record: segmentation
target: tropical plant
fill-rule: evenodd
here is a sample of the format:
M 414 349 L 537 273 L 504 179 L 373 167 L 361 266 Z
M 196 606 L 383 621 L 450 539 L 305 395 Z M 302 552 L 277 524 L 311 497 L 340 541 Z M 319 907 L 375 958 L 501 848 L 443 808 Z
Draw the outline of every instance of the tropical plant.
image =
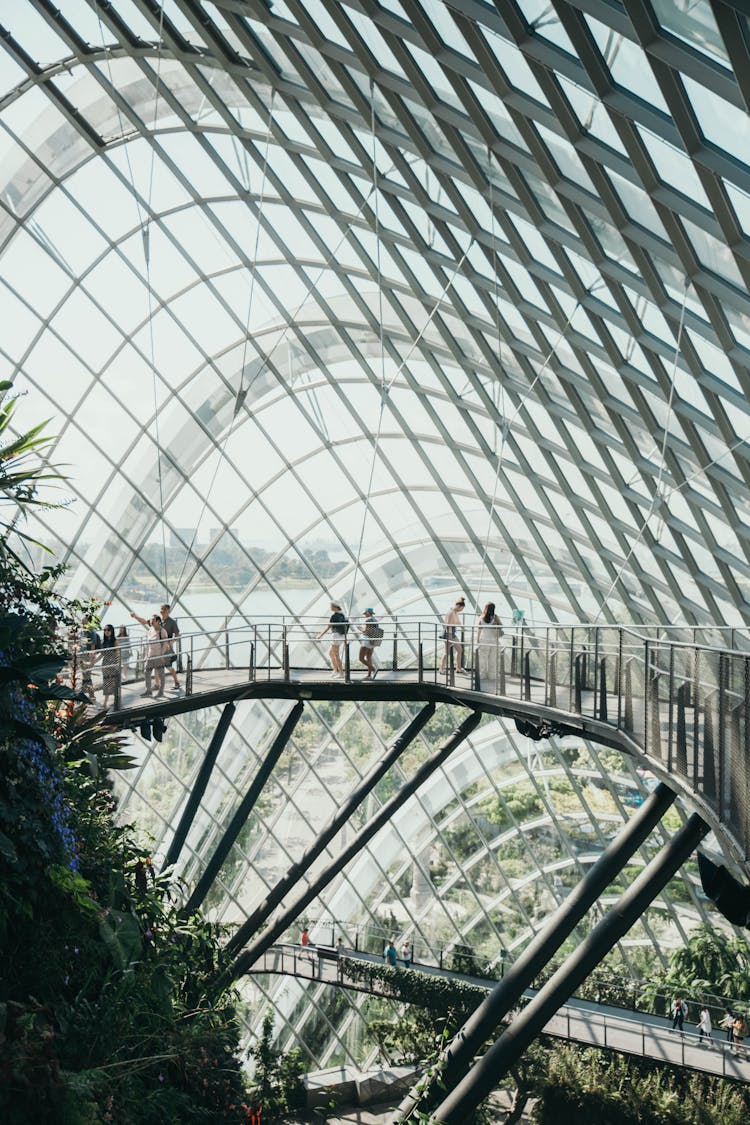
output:
M 261 1031 L 249 1053 L 254 1062 L 253 1082 L 250 1093 L 251 1101 L 262 1107 L 262 1122 L 273 1122 L 281 1119 L 291 1110 L 296 1109 L 305 1104 L 305 1090 L 302 1078 L 301 1052 L 297 1049 L 282 1052 L 273 1045 L 273 1014 L 269 1009 L 264 1016 Z
M 747 1118 L 748 1100 L 744 1090 L 714 1078 L 591 1048 L 557 1045 L 548 1052 L 546 1066 L 537 1072 L 538 1078 L 533 1094 L 537 1099 L 532 1116 L 537 1125 L 579 1125 L 583 1118 L 612 1125 L 721 1125 L 739 1125 Z
M 8 541 L 11 530 L 26 545 L 36 544 L 18 525 L 24 518 L 29 506 L 51 507 L 50 503 L 38 497 L 37 488 L 40 483 L 61 478 L 58 472 L 46 468 L 39 458 L 40 453 L 51 444 L 54 439 L 44 433 L 47 423 L 43 422 L 20 434 L 14 435 L 11 429 L 19 395 L 11 395 L 12 385 L 9 381 L 0 381 L 0 538 L 3 542 L 5 552 L 20 563 L 18 555 L 10 546 Z
M 668 967 L 659 978 L 653 979 L 643 987 L 643 997 L 654 1005 L 654 1010 L 668 1002 L 667 998 L 676 992 L 686 993 L 699 1003 L 725 998 L 750 1002 L 750 949 L 746 940 L 716 928 L 704 925 L 696 929 L 690 936 L 686 944 L 671 954 Z
M 221 953 L 216 929 L 198 917 L 182 917 L 170 882 L 157 876 L 130 828 L 117 824 L 108 770 L 132 765 L 119 735 L 103 726 L 80 706 L 76 692 L 59 680 L 65 656 L 61 627 L 75 623 L 84 607 L 67 601 L 55 591 L 61 569 L 49 566 L 36 575 L 9 545 L 27 506 L 36 503 L 36 483 L 52 476 L 32 459 L 45 444 L 38 427 L 0 449 L 0 503 L 16 506 L 2 511 L 0 546 L 0 938 L 0 1119 L 12 1125 L 33 1122 L 78 1125 L 110 1120 L 121 1125 L 248 1120 L 233 993 L 213 994 L 212 987 Z M 0 405 L 0 435 L 8 433 L 13 403 Z

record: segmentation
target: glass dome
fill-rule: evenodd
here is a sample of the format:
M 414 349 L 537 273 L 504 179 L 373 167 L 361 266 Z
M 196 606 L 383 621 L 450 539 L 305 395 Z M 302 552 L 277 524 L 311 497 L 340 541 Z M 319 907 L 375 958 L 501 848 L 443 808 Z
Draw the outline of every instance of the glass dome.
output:
M 68 564 L 69 591 L 106 600 L 116 623 L 168 600 L 184 631 L 283 614 L 321 614 L 332 596 L 356 612 L 367 604 L 393 615 L 442 613 L 459 590 L 472 608 L 493 599 L 502 618 L 737 627 L 748 624 L 750 432 L 750 26 L 733 0 L 624 0 L 379 1 L 287 0 L 114 0 L 0 0 L 4 52 L 0 57 L 0 374 L 30 397 L 20 416 L 51 417 L 51 461 L 66 468 L 70 504 L 37 514 L 32 531 Z M 523 942 L 607 832 L 627 815 L 627 795 L 644 786 L 625 761 L 603 767 L 596 748 L 551 740 L 539 749 L 492 719 L 320 905 L 318 915 L 345 921 L 390 917 L 415 936 L 444 916 L 440 940 L 478 942 L 490 957 Z M 311 706 L 210 903 L 217 916 L 235 922 L 322 822 L 328 808 L 405 721 L 409 710 L 368 705 Z M 124 813 L 136 813 L 162 853 L 217 715 L 205 712 L 173 724 L 163 745 L 140 747 L 141 766 L 123 787 Z M 241 706 L 186 851 L 182 874 L 190 882 L 289 706 L 281 701 Z M 691 876 L 644 921 L 640 941 L 679 940 L 703 911 Z M 347 1013 L 337 1013 L 319 1063 L 348 1051 Z M 299 1030 L 299 998 L 290 984 L 274 994 L 288 1031 Z

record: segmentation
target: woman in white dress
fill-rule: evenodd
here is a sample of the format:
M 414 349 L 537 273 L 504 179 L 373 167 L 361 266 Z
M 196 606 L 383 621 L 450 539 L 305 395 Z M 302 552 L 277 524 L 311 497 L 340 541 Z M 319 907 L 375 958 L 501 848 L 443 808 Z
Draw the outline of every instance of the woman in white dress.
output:
M 478 620 L 477 629 L 477 644 L 479 667 L 479 684 L 480 690 L 498 692 L 500 638 L 504 635 L 500 620 L 495 613 L 495 604 L 490 602 L 485 605 L 483 611 Z

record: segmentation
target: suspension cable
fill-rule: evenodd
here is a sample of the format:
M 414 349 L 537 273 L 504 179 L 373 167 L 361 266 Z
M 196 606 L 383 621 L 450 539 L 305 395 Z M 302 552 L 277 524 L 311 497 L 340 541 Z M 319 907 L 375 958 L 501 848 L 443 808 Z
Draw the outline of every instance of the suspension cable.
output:
M 518 404 L 508 418 L 504 416 L 501 434 L 501 446 L 497 459 L 491 504 L 488 511 L 488 524 L 482 554 L 482 563 L 479 586 L 476 595 L 477 605 L 481 592 L 481 585 L 484 575 L 492 528 L 493 517 L 505 444 L 513 423 L 525 406 L 530 397 L 537 382 L 541 379 L 581 304 L 584 297 L 592 292 L 593 286 L 590 286 L 576 302 L 557 338 L 551 346 L 541 367 L 531 382 L 525 389 Z M 511 557 L 505 584 L 507 583 L 513 561 Z
M 654 511 L 665 503 L 666 497 L 662 495 L 663 477 L 666 465 L 666 452 L 672 413 L 677 371 L 682 339 L 688 291 L 688 281 L 687 276 L 684 281 L 683 298 L 674 352 L 667 408 L 667 414 L 660 454 L 660 462 L 654 491 L 647 511 L 640 528 L 629 550 L 618 569 L 598 608 L 592 622 L 596 623 L 604 610 L 613 591 L 619 583 L 628 564 L 643 536 Z M 662 527 L 654 534 L 658 543 L 665 522 L 662 517 Z
M 356 584 L 360 568 L 365 531 L 382 429 L 387 391 L 386 387 L 382 284 L 379 193 L 377 163 L 377 144 L 375 130 L 375 103 L 374 80 L 370 79 L 371 115 L 372 179 L 374 197 L 378 309 L 380 356 L 380 397 L 378 419 L 372 453 L 359 539 L 352 578 L 352 586 L 348 604 L 348 615 L 352 615 Z
M 228 443 L 235 429 L 242 405 L 257 374 L 252 378 L 246 391 L 244 387 L 244 380 L 258 261 L 260 237 L 263 222 L 265 195 L 274 110 L 275 90 L 272 89 L 267 124 L 255 239 L 252 262 L 249 293 L 239 377 L 232 418 L 219 449 L 209 486 L 204 495 L 200 513 L 195 525 L 189 548 L 185 554 L 179 576 L 175 588 L 175 602 L 182 593 L 182 582 L 187 564 L 193 550 L 200 525 L 209 503 L 219 469 L 224 460 Z M 248 172 L 248 193 L 250 190 L 250 180 Z
M 480 573 L 474 601 L 477 610 L 484 577 L 492 523 L 492 514 L 495 508 L 500 472 L 508 429 L 505 423 L 505 374 L 502 364 L 502 342 L 500 327 L 499 292 L 498 281 L 496 234 L 491 148 L 487 146 L 489 197 L 491 224 L 491 240 L 495 314 L 495 325 L 498 353 L 498 379 L 500 391 L 499 416 L 504 420 L 500 432 L 500 449 L 495 448 L 497 462 L 490 507 L 487 533 L 482 552 Z M 497 438 L 497 424 L 495 424 L 495 443 Z
M 152 194 L 154 175 L 156 126 L 158 115 L 161 75 L 164 11 L 164 0 L 161 0 L 158 33 L 156 78 L 154 86 L 154 101 L 151 131 L 151 151 L 149 177 L 147 188 L 146 211 L 141 207 L 128 142 L 123 145 L 125 160 L 138 222 L 141 232 L 144 253 L 147 294 L 147 315 L 150 365 L 152 377 L 154 412 L 154 424 L 157 454 L 157 473 L 159 492 L 159 522 L 161 527 L 165 596 L 169 597 L 165 522 L 164 517 L 164 493 L 156 379 L 155 344 L 153 326 L 153 291 L 150 266 L 150 230 Z M 103 24 L 99 0 L 94 0 L 96 14 L 102 45 L 106 52 L 105 62 L 110 86 L 116 88 L 112 73 L 111 52 L 106 46 Z M 122 112 L 118 100 L 114 98 L 121 135 L 125 134 Z
M 169 592 L 164 495 L 161 440 L 160 435 L 154 326 L 154 311 L 153 288 L 151 274 L 150 231 L 156 149 L 156 131 L 160 94 L 163 37 L 164 0 L 161 0 L 157 52 L 157 62 L 151 135 L 150 167 L 147 191 L 147 209 L 145 222 L 142 227 L 142 236 L 145 260 L 148 308 L 148 330 L 152 383 L 154 415 L 154 426 L 157 455 L 157 471 L 159 494 L 159 522 L 161 531 L 164 575 L 165 602 L 169 602 Z

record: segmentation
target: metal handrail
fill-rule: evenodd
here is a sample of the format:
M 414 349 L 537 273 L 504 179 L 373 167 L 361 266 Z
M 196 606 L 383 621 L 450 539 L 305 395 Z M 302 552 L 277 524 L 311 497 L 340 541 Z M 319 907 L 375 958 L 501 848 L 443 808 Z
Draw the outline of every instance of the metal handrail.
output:
M 658 1056 L 664 1061 L 689 1063 L 685 1052 L 703 1046 L 704 1041 L 689 1024 L 676 1034 L 669 1026 L 669 1018 L 650 1012 L 637 1011 L 635 1015 L 650 1019 L 638 1019 L 624 1014 L 632 1009 L 620 1008 L 622 1015 L 618 1014 L 618 1005 L 600 1005 L 611 1011 L 597 1011 L 588 1006 L 600 1003 L 572 996 L 551 1018 L 544 1028 L 544 1032 L 580 1042 L 591 1042 L 645 1057 L 654 1057 L 647 1049 L 647 1041 L 654 1046 L 661 1045 Z M 375 994 L 392 995 L 398 979 L 385 979 L 373 972 L 364 979 L 347 973 L 347 961 L 356 961 L 376 967 L 380 959 L 345 948 L 312 945 L 306 946 L 277 943 L 266 950 L 252 967 L 253 972 L 274 972 L 325 983 L 351 986 Z M 747 1049 L 722 1037 L 723 1029 L 714 1024 L 715 1037 L 704 1042 L 718 1051 L 713 1057 L 721 1060 L 722 1073 L 726 1074 L 727 1060 L 731 1059 L 733 1077 L 746 1077 L 747 1071 L 738 1072 L 736 1064 L 748 1062 Z M 484 986 L 485 980 L 472 974 L 460 973 L 414 961 L 410 967 L 418 972 L 426 970 Z M 703 1058 L 708 1062 L 710 1056 L 691 1055 L 689 1065 L 703 1069 L 699 1064 Z M 679 1053 L 679 1060 L 663 1058 L 663 1046 L 669 1042 L 668 1054 Z M 587 1027 L 599 1028 L 605 1034 L 592 1037 L 585 1034 Z M 535 989 L 527 989 L 523 1000 L 530 1000 L 535 994 Z M 507 1022 L 512 1022 L 520 1008 L 508 1013 Z M 640 1051 L 634 1051 L 633 1035 L 640 1041 Z M 615 1040 L 618 1033 L 627 1037 L 627 1042 Z M 494 982 L 487 979 L 486 985 L 489 990 Z M 614 1036 L 610 1042 L 608 1031 Z
M 626 734 L 629 748 L 645 754 L 648 767 L 681 778 L 702 801 L 704 816 L 713 813 L 744 860 L 750 855 L 750 652 L 670 639 L 626 625 L 550 625 L 535 628 L 524 623 L 498 628 L 495 636 L 489 635 L 492 626 L 463 625 L 455 639 L 445 639 L 443 621 L 428 618 L 378 618 L 384 635 L 374 652 L 381 666 L 379 676 L 396 674 L 403 679 L 470 690 L 532 706 L 542 707 L 576 716 L 576 727 L 587 718 Z M 189 690 L 201 690 L 210 675 L 235 673 L 239 682 L 332 676 L 328 655 L 330 643 L 341 643 L 345 682 L 354 683 L 362 673 L 358 661 L 361 619 L 350 622 L 347 634 L 339 641 L 330 631 L 320 638 L 329 618 L 289 615 L 210 631 L 183 633 L 177 645 L 190 660 Z M 137 675 L 144 664 L 145 648 L 136 642 L 134 663 Z

